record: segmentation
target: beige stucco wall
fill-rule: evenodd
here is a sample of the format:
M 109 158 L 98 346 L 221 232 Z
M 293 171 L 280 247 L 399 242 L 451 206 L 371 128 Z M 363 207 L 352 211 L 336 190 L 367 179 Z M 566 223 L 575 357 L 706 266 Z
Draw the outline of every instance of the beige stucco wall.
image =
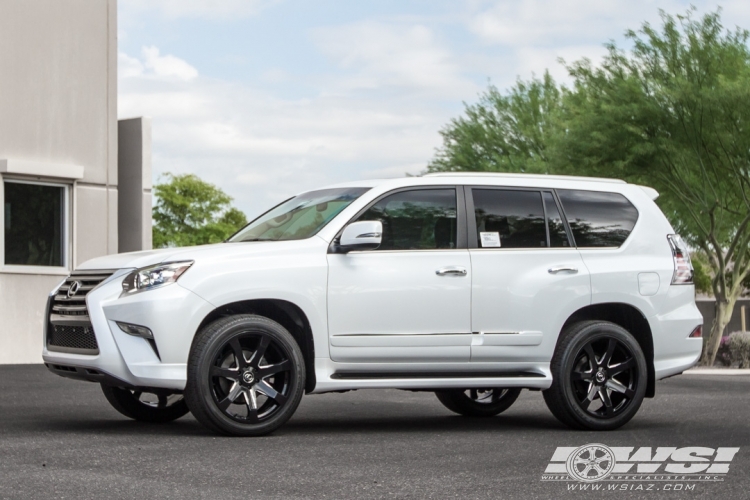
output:
M 72 248 L 68 265 L 69 270 L 88 258 L 117 252 L 118 241 L 117 220 L 117 79 L 116 0 L 0 0 L 0 159 L 25 160 L 83 167 L 83 178 L 78 180 L 49 177 L 20 176 L 21 179 L 63 182 L 70 186 L 70 240 Z M 43 311 L 47 294 L 64 276 L 44 274 L 8 274 L 0 271 L 0 363 L 18 363 L 41 362 Z

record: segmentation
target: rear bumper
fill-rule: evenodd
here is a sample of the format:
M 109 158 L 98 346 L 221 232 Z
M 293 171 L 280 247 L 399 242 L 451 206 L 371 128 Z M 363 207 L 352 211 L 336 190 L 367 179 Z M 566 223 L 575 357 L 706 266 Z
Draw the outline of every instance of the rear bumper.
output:
M 679 374 L 695 365 L 699 361 L 703 346 L 703 338 L 688 338 L 695 327 L 703 323 L 703 318 L 694 301 L 694 286 L 671 285 L 663 306 L 664 312 L 651 319 L 654 347 L 654 367 L 656 380 Z

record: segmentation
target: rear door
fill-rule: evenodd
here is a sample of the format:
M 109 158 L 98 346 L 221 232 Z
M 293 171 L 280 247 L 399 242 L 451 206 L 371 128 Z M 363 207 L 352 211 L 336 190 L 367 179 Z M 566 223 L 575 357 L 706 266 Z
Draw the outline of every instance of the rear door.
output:
M 549 361 L 559 332 L 565 320 L 576 310 L 591 303 L 591 289 L 588 271 L 572 242 L 561 214 L 556 196 L 552 190 L 487 187 L 467 187 L 468 237 L 473 272 L 472 293 L 472 337 L 471 358 L 472 362 L 518 362 Z

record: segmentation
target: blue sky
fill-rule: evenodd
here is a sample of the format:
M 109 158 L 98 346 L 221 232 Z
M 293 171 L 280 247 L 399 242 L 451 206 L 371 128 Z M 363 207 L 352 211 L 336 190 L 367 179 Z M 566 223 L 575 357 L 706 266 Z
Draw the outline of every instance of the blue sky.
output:
M 512 1 L 456 0 L 119 0 L 119 117 L 150 116 L 153 121 L 153 168 L 155 180 L 164 172 L 193 173 L 221 187 L 235 199 L 235 205 L 251 217 L 290 195 L 327 184 L 367 178 L 398 177 L 423 171 L 440 143 L 439 129 L 462 112 L 464 102 L 474 102 L 490 82 L 502 89 L 547 69 L 563 82 L 567 75 L 557 59 L 572 61 L 586 56 L 596 62 L 604 52 L 602 44 L 612 39 L 622 45 L 624 30 L 659 21 L 658 9 L 682 14 L 692 2 L 701 14 L 722 5 L 725 25 L 750 28 L 750 3 L 737 0 L 726 2 L 679 1 L 533 0 Z

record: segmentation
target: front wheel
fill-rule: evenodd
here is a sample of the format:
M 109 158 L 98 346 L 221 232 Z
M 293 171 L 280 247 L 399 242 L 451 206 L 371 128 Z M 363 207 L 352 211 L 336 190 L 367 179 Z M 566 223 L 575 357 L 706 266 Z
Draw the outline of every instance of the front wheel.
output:
M 267 318 L 254 315 L 238 315 L 220 319 L 204 328 L 196 337 L 188 362 L 187 384 L 185 390 L 186 401 L 195 418 L 205 426 L 219 433 L 238 436 L 257 436 L 270 433 L 282 425 L 292 416 L 299 404 L 305 387 L 305 367 L 303 355 L 296 341 L 283 326 Z
M 452 390 L 436 391 L 435 393 L 439 401 L 448 409 L 463 416 L 472 417 L 489 417 L 497 415 L 508 409 L 516 400 L 521 392 L 521 388 L 485 388 L 481 389 Z
M 554 354 L 551 365 L 553 380 L 551 387 L 543 392 L 545 403 L 556 418 L 574 429 L 613 430 L 627 423 L 637 412 L 644 398 L 648 379 L 647 363 L 640 345 L 628 331 L 618 325 L 604 321 L 584 321 L 573 325 L 564 332 Z
M 187 414 L 189 410 L 182 395 L 165 390 L 154 389 L 146 390 L 130 390 L 101 384 L 101 388 L 106 398 L 113 408 L 125 416 L 140 421 L 158 423 L 163 423 L 175 420 Z

